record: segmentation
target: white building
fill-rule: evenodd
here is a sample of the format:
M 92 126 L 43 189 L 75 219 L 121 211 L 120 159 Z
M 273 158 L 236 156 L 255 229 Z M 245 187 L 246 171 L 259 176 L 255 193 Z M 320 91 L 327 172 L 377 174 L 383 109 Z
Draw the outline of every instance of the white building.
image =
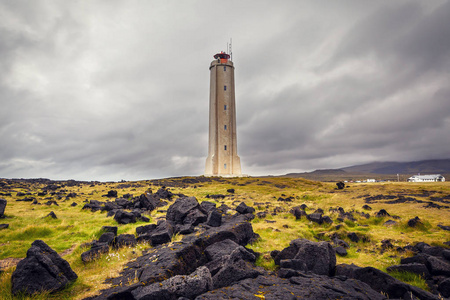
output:
M 444 176 L 443 176 L 439 174 L 433 174 L 431 175 L 414 175 L 408 178 L 408 182 L 444 182 L 445 180 Z

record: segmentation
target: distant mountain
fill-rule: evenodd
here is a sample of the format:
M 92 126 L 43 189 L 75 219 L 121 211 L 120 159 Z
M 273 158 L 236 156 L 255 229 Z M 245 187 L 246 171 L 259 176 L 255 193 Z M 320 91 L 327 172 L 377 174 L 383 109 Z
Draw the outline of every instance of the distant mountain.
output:
M 424 174 L 441 174 L 450 179 L 450 159 L 442 159 L 440 160 L 429 160 L 410 162 L 375 162 L 367 164 L 351 166 L 338 169 L 330 169 L 316 170 L 312 172 L 296 173 L 290 173 L 279 177 L 300 177 L 313 180 L 326 181 L 347 180 L 366 179 L 373 176 L 379 179 L 392 180 L 398 180 L 397 174 L 400 174 L 400 180 L 406 180 L 409 176 L 414 175 L 419 173 Z
M 415 174 L 420 173 L 425 174 L 446 173 L 450 173 L 450 159 L 444 159 L 440 160 L 429 160 L 410 162 L 377 162 L 366 164 L 347 167 L 340 169 L 350 173 L 360 173 L 383 174 Z

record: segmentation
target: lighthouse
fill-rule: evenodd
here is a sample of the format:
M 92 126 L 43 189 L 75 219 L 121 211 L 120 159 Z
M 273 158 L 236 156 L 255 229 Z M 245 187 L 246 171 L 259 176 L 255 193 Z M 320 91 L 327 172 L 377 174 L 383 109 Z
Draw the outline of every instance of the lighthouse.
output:
M 209 109 L 209 132 L 208 155 L 206 161 L 205 176 L 222 176 L 227 177 L 242 176 L 241 170 L 240 159 L 237 153 L 236 120 L 235 93 L 234 70 L 234 65 L 229 54 L 222 52 L 214 55 L 214 59 L 210 65 L 210 86 Z

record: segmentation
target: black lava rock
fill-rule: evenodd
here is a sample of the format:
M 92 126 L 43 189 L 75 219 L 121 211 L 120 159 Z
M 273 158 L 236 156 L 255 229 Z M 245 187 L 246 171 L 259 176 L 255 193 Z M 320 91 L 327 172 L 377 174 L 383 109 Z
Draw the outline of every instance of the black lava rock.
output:
M 71 282 L 77 279 L 77 275 L 72 270 L 68 262 L 60 257 L 57 253 L 41 240 L 37 240 L 32 243 L 32 247 L 28 249 L 26 258 L 19 262 L 15 271 L 13 272 L 11 280 L 12 284 L 12 294 L 15 295 L 21 292 L 29 295 L 45 291 L 54 292 L 62 289 Z

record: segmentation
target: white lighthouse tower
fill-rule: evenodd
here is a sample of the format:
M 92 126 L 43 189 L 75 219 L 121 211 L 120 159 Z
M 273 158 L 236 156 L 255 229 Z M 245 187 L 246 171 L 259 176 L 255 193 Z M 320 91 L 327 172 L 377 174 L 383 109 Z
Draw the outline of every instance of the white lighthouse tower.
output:
M 208 156 L 206 160 L 205 176 L 222 176 L 227 177 L 242 176 L 241 170 L 240 159 L 237 153 L 236 122 L 235 94 L 234 71 L 234 65 L 230 58 L 229 54 L 222 52 L 214 55 L 215 60 L 210 63 L 210 99 L 209 122 L 209 133 Z

